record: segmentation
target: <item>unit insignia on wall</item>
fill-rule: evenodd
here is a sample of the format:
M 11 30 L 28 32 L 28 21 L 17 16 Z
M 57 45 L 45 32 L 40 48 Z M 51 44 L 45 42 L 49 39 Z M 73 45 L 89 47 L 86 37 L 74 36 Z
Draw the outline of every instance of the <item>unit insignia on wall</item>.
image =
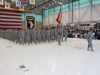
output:
M 28 16 L 26 17 L 27 23 L 27 28 L 34 28 L 35 26 L 35 17 L 33 16 Z

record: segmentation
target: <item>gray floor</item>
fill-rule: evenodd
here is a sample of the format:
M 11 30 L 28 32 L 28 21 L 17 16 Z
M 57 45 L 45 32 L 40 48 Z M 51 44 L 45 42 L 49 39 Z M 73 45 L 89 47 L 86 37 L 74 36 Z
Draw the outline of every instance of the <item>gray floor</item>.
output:
M 35 45 L 36 44 L 26 45 L 22 45 L 16 44 L 7 40 L 3 39 L 0 38 L 0 75 L 100 75 L 100 41 L 98 40 L 93 40 L 94 48 L 95 52 L 87 51 L 87 41 L 84 39 L 77 39 L 75 38 L 71 39 L 69 38 L 67 42 L 62 42 L 62 45 L 60 46 L 59 47 L 57 42 L 49 43 L 43 43 Z M 20 66 L 24 66 L 24 68 L 20 68 Z

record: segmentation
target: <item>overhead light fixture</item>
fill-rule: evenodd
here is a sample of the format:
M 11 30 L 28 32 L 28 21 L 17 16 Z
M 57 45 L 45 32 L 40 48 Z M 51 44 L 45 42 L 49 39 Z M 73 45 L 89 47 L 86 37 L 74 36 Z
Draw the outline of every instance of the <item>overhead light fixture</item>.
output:
M 61 2 L 57 2 L 62 5 L 64 3 Z
M 47 9 L 49 8 L 44 8 Z
M 23 5 L 26 6 L 28 4 Z
M 54 5 L 54 3 L 51 4 Z
M 52 0 L 56 3 L 58 3 L 62 5 L 63 3 L 62 2 L 58 2 L 54 0 Z

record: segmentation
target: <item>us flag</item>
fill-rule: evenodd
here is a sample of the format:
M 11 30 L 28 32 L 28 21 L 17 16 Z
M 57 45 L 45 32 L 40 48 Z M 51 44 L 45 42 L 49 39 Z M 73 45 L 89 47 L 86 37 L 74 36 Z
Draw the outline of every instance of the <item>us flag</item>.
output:
M 22 13 L 21 12 L 17 12 L 7 11 L 1 11 L 0 9 L 0 29 L 21 29 L 22 27 L 22 23 L 21 19 Z

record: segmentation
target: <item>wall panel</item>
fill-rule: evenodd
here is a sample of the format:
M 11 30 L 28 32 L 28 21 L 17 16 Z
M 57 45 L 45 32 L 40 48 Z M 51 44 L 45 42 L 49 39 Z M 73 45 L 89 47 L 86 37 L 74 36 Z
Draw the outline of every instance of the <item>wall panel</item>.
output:
M 93 5 L 92 16 L 93 18 L 92 19 L 93 21 L 97 21 L 100 20 L 100 5 L 95 5 L 94 7 Z
M 73 16 L 73 22 L 86 22 L 86 23 L 89 22 L 90 23 L 91 21 L 100 21 L 100 4 L 97 5 L 94 5 L 92 6 L 92 13 L 91 13 L 91 7 L 90 6 L 85 6 L 79 9 L 78 7 L 77 9 L 74 9 L 73 13 L 74 13 L 74 16 Z M 64 25 L 68 23 L 72 23 L 72 10 L 68 11 L 62 13 L 62 23 Z M 44 22 L 44 25 L 49 25 L 49 22 L 50 22 L 50 24 L 57 24 L 56 20 L 55 20 L 57 18 L 58 13 L 57 14 L 54 14 L 55 15 L 55 19 L 54 19 L 54 16 L 53 15 L 49 15 L 43 18 L 45 22 Z M 48 17 L 50 17 L 49 20 L 48 20 Z M 48 22 L 48 21 L 50 21 Z M 92 16 L 91 16 L 92 15 Z M 54 21 L 53 20 L 54 20 Z M 54 22 L 55 21 L 55 22 Z

